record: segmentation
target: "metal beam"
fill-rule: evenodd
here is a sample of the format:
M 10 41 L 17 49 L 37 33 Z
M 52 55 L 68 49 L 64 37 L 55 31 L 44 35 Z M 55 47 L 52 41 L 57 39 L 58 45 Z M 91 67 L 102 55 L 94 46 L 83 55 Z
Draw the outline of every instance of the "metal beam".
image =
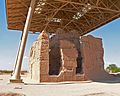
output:
M 31 2 L 28 12 L 25 25 L 24 28 L 21 40 L 19 49 L 18 54 L 16 61 L 16 63 L 14 71 L 12 77 L 10 78 L 10 82 L 13 83 L 22 83 L 22 80 L 20 75 L 22 63 L 24 52 L 27 39 L 28 35 L 28 30 L 29 30 L 32 17 L 33 14 L 36 1 L 37 0 L 31 0 Z

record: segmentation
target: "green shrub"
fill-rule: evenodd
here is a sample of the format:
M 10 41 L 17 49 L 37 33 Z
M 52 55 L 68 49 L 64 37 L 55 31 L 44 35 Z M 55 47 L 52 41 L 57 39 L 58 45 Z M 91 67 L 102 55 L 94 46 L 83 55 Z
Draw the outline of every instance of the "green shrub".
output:
M 110 64 L 106 69 L 107 72 L 110 72 L 115 73 L 120 72 L 120 68 L 115 65 L 117 64 Z

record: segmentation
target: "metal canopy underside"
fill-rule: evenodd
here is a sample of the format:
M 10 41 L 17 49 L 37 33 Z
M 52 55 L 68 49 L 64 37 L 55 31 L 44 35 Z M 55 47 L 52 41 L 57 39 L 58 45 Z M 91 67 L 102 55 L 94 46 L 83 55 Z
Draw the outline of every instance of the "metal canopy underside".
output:
M 120 0 L 36 0 L 36 3 L 32 19 L 31 25 L 29 31 L 36 32 L 41 32 L 45 29 L 48 32 L 56 32 L 56 28 L 60 28 L 67 31 L 68 32 L 72 30 L 76 30 L 81 34 L 79 35 L 83 35 L 105 24 L 115 19 L 120 17 Z M 30 5 L 31 0 L 6 0 L 6 8 L 8 25 L 8 29 L 17 30 L 23 30 L 27 15 L 28 9 Z

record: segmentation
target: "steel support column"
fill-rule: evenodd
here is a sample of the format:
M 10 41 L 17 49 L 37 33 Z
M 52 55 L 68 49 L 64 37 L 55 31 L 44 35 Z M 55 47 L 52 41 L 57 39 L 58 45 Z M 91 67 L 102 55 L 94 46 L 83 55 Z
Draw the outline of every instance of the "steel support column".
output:
M 28 12 L 25 24 L 22 36 L 19 49 L 18 52 L 18 56 L 16 60 L 16 63 L 14 71 L 12 77 L 10 78 L 10 82 L 13 83 L 22 83 L 22 80 L 20 75 L 22 63 L 23 58 L 24 54 L 24 52 L 25 48 L 28 35 L 28 32 L 29 30 L 32 17 L 32 15 L 34 11 L 35 4 L 36 0 L 31 0 L 30 6 Z

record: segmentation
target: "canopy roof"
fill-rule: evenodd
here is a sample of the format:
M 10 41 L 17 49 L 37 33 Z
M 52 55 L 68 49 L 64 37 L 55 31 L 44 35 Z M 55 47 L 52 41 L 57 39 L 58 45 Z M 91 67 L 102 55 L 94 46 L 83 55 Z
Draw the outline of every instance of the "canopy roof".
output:
M 68 32 L 71 30 L 76 30 L 81 34 L 79 35 L 83 35 L 105 24 L 115 19 L 120 17 L 120 0 L 36 0 L 35 8 L 34 11 L 31 24 L 29 31 L 36 32 L 41 32 L 45 29 L 48 32 L 56 32 L 56 29 L 59 28 L 66 30 Z M 7 15 L 8 29 L 17 30 L 23 30 L 27 15 L 28 9 L 30 5 L 31 0 L 6 0 L 6 11 Z

